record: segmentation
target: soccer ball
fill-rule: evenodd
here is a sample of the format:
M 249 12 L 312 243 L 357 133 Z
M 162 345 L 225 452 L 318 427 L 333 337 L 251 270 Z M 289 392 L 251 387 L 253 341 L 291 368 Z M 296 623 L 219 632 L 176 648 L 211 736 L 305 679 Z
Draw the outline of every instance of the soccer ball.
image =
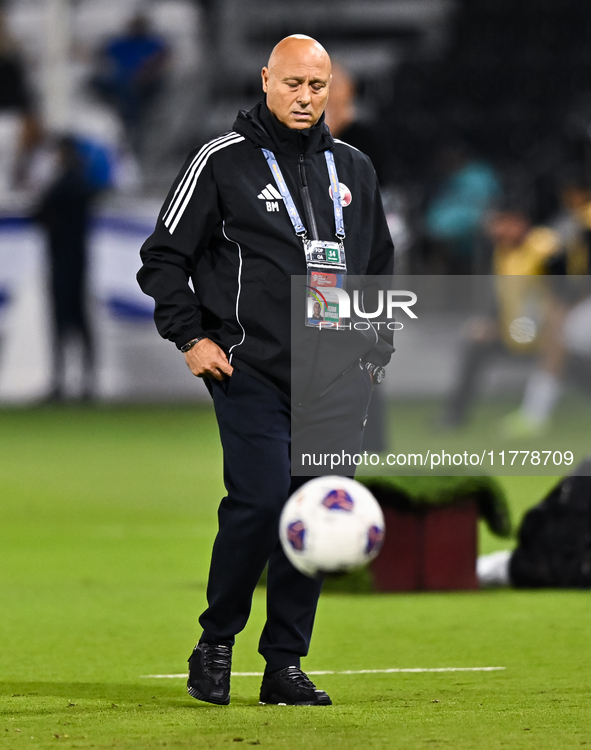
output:
M 321 574 L 331 574 L 344 573 L 364 565 L 375 557 L 381 548 L 384 536 L 384 518 L 379 505 L 369 490 L 357 482 L 348 478 L 336 476 L 317 477 L 306 483 L 290 497 L 285 506 L 280 519 L 280 539 L 286 555 L 292 564 L 301 572 L 311 577 Z

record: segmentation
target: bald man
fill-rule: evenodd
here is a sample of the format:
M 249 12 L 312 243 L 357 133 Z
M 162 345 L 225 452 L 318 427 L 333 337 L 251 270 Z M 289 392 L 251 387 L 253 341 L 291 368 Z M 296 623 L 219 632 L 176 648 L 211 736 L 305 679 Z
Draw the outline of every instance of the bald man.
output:
M 235 637 L 248 621 L 254 590 L 267 563 L 267 619 L 258 648 L 267 663 L 259 696 L 262 703 L 297 705 L 331 705 L 329 695 L 317 689 L 300 668 L 300 659 L 307 654 L 322 581 L 301 575 L 288 561 L 278 540 L 278 518 L 288 497 L 310 477 L 291 477 L 290 448 L 291 276 L 307 274 L 305 240 L 344 241 L 347 274 L 390 274 L 394 254 L 372 165 L 364 154 L 332 138 L 323 118 L 331 81 L 331 60 L 321 44 L 306 36 L 293 35 L 279 42 L 262 72 L 263 101 L 248 112 L 240 111 L 232 130 L 190 154 L 164 204 L 153 235 L 143 244 L 138 280 L 143 290 L 155 299 L 155 322 L 161 335 L 175 343 L 195 376 L 204 378 L 213 399 L 224 455 L 224 480 L 227 493 L 219 507 L 219 528 L 213 548 L 207 591 L 208 606 L 199 619 L 203 631 L 189 659 L 188 692 L 197 699 L 221 705 L 229 703 L 231 658 Z M 351 437 L 351 449 L 360 448 L 373 380 L 379 380 L 391 353 L 391 343 L 372 334 L 334 376 L 339 386 L 329 390 L 325 401 L 332 406 L 340 399 L 341 422 L 334 429 Z M 340 184 L 340 196 L 333 197 L 331 184 Z M 318 326 L 306 330 L 310 337 L 319 335 Z M 187 481 L 195 479 L 187 466 Z

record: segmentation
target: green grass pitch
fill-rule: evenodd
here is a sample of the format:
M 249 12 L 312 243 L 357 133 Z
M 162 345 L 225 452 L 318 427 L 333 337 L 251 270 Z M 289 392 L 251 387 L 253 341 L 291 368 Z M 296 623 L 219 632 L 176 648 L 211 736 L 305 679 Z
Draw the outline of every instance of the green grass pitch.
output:
M 207 565 L 216 524 L 216 506 L 221 493 L 221 455 L 212 412 L 192 407 L 2 410 L 0 416 L 0 748 L 225 748 L 256 745 L 272 748 L 517 749 L 553 750 L 591 745 L 591 604 L 588 591 L 508 591 L 408 595 L 326 594 L 321 600 L 311 653 L 303 665 L 306 670 L 341 670 L 501 666 L 504 671 L 328 675 L 314 679 L 335 701 L 331 708 L 258 706 L 259 677 L 234 677 L 230 707 L 214 707 L 189 698 L 182 679 L 151 679 L 141 675 L 181 673 L 198 634 L 197 618 L 204 605 Z M 264 590 L 256 591 L 251 621 L 236 643 L 234 670 L 262 671 L 263 663 L 255 650 L 264 615 Z M 539 500 L 555 479 L 503 478 L 516 515 Z M 507 545 L 482 531 L 481 548 L 487 552 Z

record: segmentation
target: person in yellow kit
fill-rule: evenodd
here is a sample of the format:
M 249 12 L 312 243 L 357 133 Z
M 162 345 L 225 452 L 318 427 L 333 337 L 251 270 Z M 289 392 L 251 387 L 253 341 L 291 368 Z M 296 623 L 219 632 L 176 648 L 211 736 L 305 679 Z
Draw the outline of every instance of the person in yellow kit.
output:
M 565 344 L 564 326 L 570 312 L 577 303 L 588 294 L 588 275 L 591 268 L 591 191 L 585 181 L 580 176 L 571 174 L 563 181 L 560 192 L 562 211 L 553 223 L 553 228 L 558 235 L 562 246 L 562 253 L 552 255 L 546 266 L 551 273 L 559 275 L 554 279 L 553 292 L 548 300 L 543 339 L 539 351 L 539 360 L 534 371 L 528 379 L 520 407 L 503 419 L 504 432 L 510 437 L 524 437 L 541 433 L 548 427 L 553 411 L 561 396 L 565 376 L 569 375 L 580 384 L 588 380 L 586 367 L 582 375 L 573 358 L 567 351 Z
M 500 356 L 537 354 L 543 345 L 546 324 L 555 302 L 545 276 L 551 270 L 552 262 L 561 256 L 562 249 L 559 235 L 549 227 L 533 226 L 525 211 L 511 208 L 497 211 L 490 217 L 487 227 L 489 236 L 493 244 L 492 269 L 495 275 L 496 314 L 472 319 L 469 323 L 456 384 L 449 398 L 442 420 L 443 427 L 456 427 L 465 422 L 475 398 L 480 374 L 491 359 Z

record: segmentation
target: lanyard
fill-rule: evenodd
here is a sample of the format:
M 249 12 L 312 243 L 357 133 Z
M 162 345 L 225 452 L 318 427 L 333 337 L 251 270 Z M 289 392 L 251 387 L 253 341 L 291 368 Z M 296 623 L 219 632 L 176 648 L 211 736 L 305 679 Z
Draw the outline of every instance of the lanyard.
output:
M 263 148 L 263 152 L 285 204 L 296 235 L 302 237 L 306 237 L 306 229 L 302 221 L 273 152 Z M 340 196 L 340 187 L 333 152 L 327 149 L 324 153 L 330 179 L 331 189 L 335 220 L 336 236 L 342 241 L 345 237 L 345 233 L 343 213 Z

